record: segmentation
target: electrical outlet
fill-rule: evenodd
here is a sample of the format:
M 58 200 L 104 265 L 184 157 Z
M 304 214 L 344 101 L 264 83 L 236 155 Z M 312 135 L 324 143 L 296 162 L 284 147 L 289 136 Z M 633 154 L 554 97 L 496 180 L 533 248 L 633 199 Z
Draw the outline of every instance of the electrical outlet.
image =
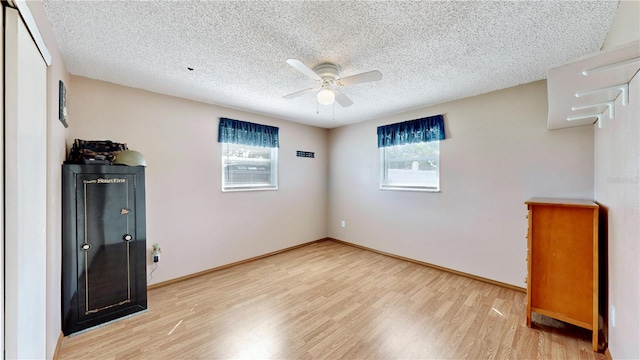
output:
M 161 251 L 160 245 L 156 243 L 152 245 L 152 250 L 153 262 L 155 263 L 159 262 Z
M 612 327 L 614 327 L 616 326 L 615 313 L 615 308 L 612 304 L 610 310 L 610 320 Z
M 341 222 L 341 227 L 344 228 L 346 227 L 346 222 L 347 221 L 343 220 Z

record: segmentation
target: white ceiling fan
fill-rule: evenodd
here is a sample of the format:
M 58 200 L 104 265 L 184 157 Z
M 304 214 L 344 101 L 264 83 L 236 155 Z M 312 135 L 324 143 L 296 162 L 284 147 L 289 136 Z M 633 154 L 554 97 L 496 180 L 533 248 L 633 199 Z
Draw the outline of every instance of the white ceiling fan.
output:
M 287 63 L 311 79 L 318 82 L 320 86 L 307 89 L 283 96 L 284 99 L 291 99 L 309 93 L 316 92 L 318 103 L 325 105 L 329 105 L 336 101 L 343 107 L 348 107 L 354 103 L 337 88 L 351 85 L 369 82 L 378 81 L 382 79 L 382 73 L 376 70 L 362 73 L 342 78 L 339 75 L 338 69 L 336 65 L 331 63 L 323 63 L 317 66 L 312 70 L 300 61 L 295 59 L 287 59 Z

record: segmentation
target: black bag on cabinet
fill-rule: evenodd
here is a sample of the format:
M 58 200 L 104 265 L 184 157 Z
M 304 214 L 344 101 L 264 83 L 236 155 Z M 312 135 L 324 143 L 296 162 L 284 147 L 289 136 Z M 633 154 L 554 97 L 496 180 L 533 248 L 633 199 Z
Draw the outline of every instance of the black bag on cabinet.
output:
M 75 139 L 75 140 L 68 157 L 65 163 L 72 164 L 111 164 L 116 154 L 121 151 L 128 150 L 127 144 L 114 142 L 110 140 L 87 140 Z

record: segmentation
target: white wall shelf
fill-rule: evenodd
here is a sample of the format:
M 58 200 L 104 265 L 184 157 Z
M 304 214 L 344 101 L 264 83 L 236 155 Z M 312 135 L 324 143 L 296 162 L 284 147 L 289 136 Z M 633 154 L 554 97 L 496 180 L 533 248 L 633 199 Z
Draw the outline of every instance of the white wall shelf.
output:
M 638 72 L 640 68 L 640 41 L 635 41 L 619 47 L 580 58 L 567 64 L 547 69 L 547 86 L 549 111 L 547 129 L 556 129 L 579 126 L 590 125 L 597 123 L 598 127 L 602 127 L 605 119 L 611 120 L 615 119 L 615 106 L 626 106 L 631 101 L 640 101 L 640 99 L 629 99 L 629 82 Z

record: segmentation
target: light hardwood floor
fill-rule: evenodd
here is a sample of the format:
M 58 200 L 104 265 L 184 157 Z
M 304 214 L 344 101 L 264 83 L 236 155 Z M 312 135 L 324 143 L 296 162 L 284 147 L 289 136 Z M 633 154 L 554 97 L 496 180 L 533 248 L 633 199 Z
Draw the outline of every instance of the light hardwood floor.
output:
M 534 317 L 534 329 L 525 326 L 526 294 L 332 241 L 323 241 L 149 291 L 149 312 L 63 339 L 60 359 L 305 359 L 604 359 L 603 355 L 592 352 L 589 331 L 539 316 Z

